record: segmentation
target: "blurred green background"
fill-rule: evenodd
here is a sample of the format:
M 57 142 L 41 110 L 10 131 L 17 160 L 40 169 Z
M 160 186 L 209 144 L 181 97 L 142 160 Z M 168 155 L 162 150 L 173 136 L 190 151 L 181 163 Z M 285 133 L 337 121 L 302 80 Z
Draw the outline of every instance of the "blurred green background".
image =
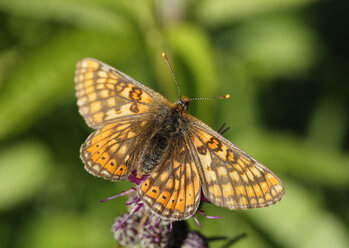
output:
M 349 247 L 349 110 L 349 87 L 348 76 L 349 60 L 348 1 L 284 0 L 201 0 L 153 0 L 0 0 L 0 247 L 38 248 L 87 247 L 115 247 L 110 228 L 113 218 L 125 211 L 125 197 L 99 205 L 98 201 L 116 194 L 130 186 L 127 182 L 114 183 L 96 178 L 85 171 L 79 157 L 79 148 L 91 131 L 78 113 L 74 89 L 74 72 L 77 61 L 85 57 L 93 57 L 113 66 L 158 91 L 172 101 L 177 100 L 177 91 L 169 70 L 161 56 L 161 51 L 166 51 L 185 95 L 189 97 L 201 97 L 231 94 L 228 100 L 196 101 L 191 104 L 190 112 L 217 130 L 225 122 L 230 128 L 225 136 L 274 171 L 284 183 L 286 193 L 282 201 L 272 207 L 243 211 L 231 211 L 209 205 L 203 206 L 208 215 L 221 215 L 223 219 L 215 220 L 199 219 L 204 227 L 202 231 L 206 237 L 225 235 L 230 238 L 245 232 L 249 235 L 232 247 Z M 222 241 L 211 242 L 212 247 L 220 247 Z M 190 219 L 189 224 L 195 229 L 199 229 Z

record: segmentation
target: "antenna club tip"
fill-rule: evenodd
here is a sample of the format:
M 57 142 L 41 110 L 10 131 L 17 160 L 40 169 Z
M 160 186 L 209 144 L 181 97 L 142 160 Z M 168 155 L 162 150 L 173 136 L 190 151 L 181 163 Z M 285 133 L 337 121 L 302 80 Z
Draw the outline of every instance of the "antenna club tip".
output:
M 224 99 L 227 99 L 231 97 L 229 94 L 225 94 L 227 95 L 223 96 Z
M 162 57 L 166 60 L 167 60 L 167 56 L 165 52 L 162 52 Z

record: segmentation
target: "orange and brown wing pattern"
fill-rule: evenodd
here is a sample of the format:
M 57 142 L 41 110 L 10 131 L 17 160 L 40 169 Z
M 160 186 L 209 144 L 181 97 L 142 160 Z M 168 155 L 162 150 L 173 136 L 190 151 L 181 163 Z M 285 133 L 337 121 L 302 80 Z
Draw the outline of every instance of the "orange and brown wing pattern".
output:
M 113 122 L 121 120 L 125 117 L 132 117 L 141 115 L 149 111 L 154 103 L 167 102 L 167 100 L 159 94 L 119 71 L 95 59 L 86 58 L 78 62 L 75 75 L 76 89 L 76 94 L 78 101 L 79 110 L 89 126 L 96 129 Z
M 219 134 L 198 120 L 195 120 L 193 131 L 191 134 L 192 138 L 192 145 L 195 150 L 194 154 L 198 161 L 203 191 L 206 197 L 214 204 L 231 209 L 244 209 L 269 206 L 279 201 L 282 197 L 284 193 L 284 188 L 280 180 L 269 170 L 264 166 L 231 143 Z
M 86 141 L 81 147 L 81 157 L 84 162 L 86 170 L 92 174 L 110 180 L 118 180 L 125 179 L 131 173 L 134 166 L 137 165 L 133 162 L 137 160 L 133 157 L 138 153 L 137 147 L 142 144 L 142 139 L 146 133 L 140 133 L 140 131 L 147 121 L 124 121 L 107 125 L 101 129 L 96 131 L 90 135 Z
M 182 145 L 175 146 L 176 148 L 171 156 L 164 165 L 153 173 L 140 186 L 138 191 L 144 203 L 156 214 L 164 218 L 174 220 L 183 220 L 192 216 L 196 211 L 200 202 L 201 189 L 199 173 L 187 147 L 182 140 Z

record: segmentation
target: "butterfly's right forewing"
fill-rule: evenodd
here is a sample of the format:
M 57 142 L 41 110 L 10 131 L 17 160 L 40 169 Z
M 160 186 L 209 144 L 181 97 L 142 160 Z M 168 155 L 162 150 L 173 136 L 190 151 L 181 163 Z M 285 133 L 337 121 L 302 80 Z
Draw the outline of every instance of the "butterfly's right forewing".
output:
M 102 177 L 106 179 L 117 180 L 126 179 L 133 169 L 137 169 L 139 156 L 143 151 L 144 145 L 150 137 L 154 122 L 157 118 L 163 108 L 169 107 L 169 101 L 158 93 L 136 81 L 125 74 L 95 59 L 86 58 L 78 62 L 75 77 L 76 95 L 78 99 L 79 111 L 89 126 L 98 130 L 91 134 L 81 148 L 81 157 L 87 170 L 94 175 Z

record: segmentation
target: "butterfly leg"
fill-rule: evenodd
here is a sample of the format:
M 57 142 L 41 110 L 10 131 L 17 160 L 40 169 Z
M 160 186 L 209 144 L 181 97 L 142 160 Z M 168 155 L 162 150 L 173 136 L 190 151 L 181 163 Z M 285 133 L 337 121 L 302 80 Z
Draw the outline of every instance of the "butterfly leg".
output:
M 217 131 L 218 133 L 222 135 L 230 129 L 230 127 L 226 127 L 224 130 L 225 124 L 224 122 L 223 124 Z

